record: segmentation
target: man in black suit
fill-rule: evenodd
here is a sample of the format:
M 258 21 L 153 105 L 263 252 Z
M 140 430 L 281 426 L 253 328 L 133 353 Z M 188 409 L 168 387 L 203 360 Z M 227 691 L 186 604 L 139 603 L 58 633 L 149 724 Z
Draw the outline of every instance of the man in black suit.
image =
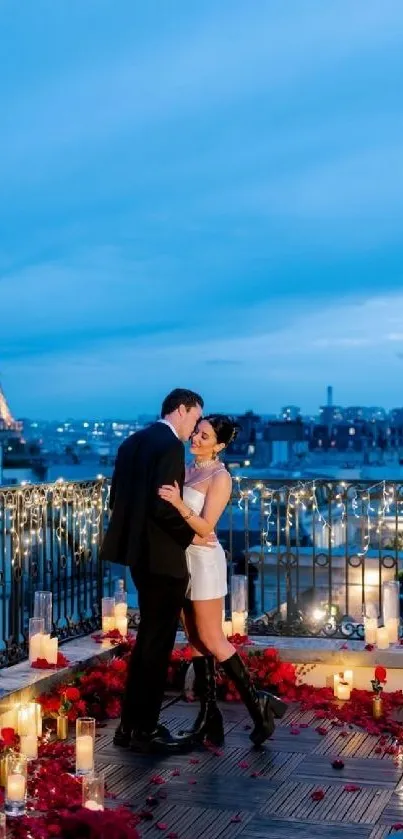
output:
M 167 396 L 162 406 L 161 420 L 127 438 L 119 448 L 112 481 L 110 503 L 112 514 L 101 550 L 101 560 L 128 565 L 138 592 L 140 620 L 136 642 L 130 660 L 120 723 L 114 738 L 115 745 L 129 746 L 136 751 L 160 751 L 174 754 L 190 744 L 182 738 L 173 738 L 165 727 L 158 724 L 171 653 L 174 646 L 179 617 L 184 603 L 188 580 L 185 552 L 190 543 L 210 545 L 214 537 L 200 539 L 173 506 L 158 497 L 158 487 L 177 481 L 182 490 L 185 476 L 184 441 L 188 440 L 202 414 L 203 400 L 197 393 L 178 388 Z

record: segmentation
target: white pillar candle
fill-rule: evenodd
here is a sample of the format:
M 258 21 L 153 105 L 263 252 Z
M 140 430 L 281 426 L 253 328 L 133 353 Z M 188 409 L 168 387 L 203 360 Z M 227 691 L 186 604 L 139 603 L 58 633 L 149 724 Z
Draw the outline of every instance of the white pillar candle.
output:
M 377 642 L 377 636 L 378 622 L 377 618 L 368 617 L 364 619 L 365 643 L 373 645 Z
M 113 616 L 103 616 L 102 619 L 102 630 L 103 632 L 107 632 L 111 631 L 115 629 L 115 617 Z
M 350 700 L 351 690 L 349 685 L 341 682 L 339 682 L 337 686 L 337 698 L 340 700 Z
M 25 755 L 29 759 L 37 759 L 38 753 L 38 748 L 37 735 L 31 735 L 20 736 L 20 752 Z
M 223 630 L 224 634 L 227 638 L 233 634 L 232 624 L 232 620 L 227 620 L 223 622 Z
M 41 644 L 40 657 L 45 659 L 48 660 L 48 654 L 49 650 L 48 646 L 50 639 L 51 641 L 50 634 L 43 634 L 41 640 Z
M 334 697 L 338 698 L 337 697 L 338 695 L 337 690 L 338 692 L 338 686 L 339 684 L 343 674 L 335 674 L 333 678 L 333 687 Z
M 128 626 L 128 618 L 123 616 L 120 616 L 116 618 L 116 628 L 124 638 L 127 636 Z
M 232 611 L 232 627 L 233 635 L 239 634 L 240 635 L 245 635 L 246 615 L 244 611 L 240 612 Z
M 56 665 L 58 656 L 58 638 L 50 638 L 48 644 L 48 653 L 47 660 L 49 664 Z
M 115 611 L 114 609 L 116 619 L 127 616 L 127 603 L 125 602 L 119 602 L 115 604 Z
M 23 736 L 36 735 L 37 733 L 37 724 L 35 704 L 33 702 L 19 707 L 17 713 L 17 731 L 21 738 Z
M 350 689 L 352 689 L 353 685 L 353 671 L 351 670 L 345 670 L 343 674 L 343 681 L 349 685 Z
M 388 634 L 389 643 L 394 644 L 398 642 L 399 638 L 399 627 L 400 621 L 396 618 L 389 618 L 386 622 L 386 626 Z
M 95 811 L 104 811 L 104 806 L 96 801 L 94 800 L 88 800 L 84 803 L 84 807 L 90 810 Z
M 389 646 L 389 638 L 388 631 L 387 627 L 379 627 L 377 630 L 377 648 L 381 650 L 386 650 Z
M 41 654 L 43 633 L 37 633 L 29 638 L 29 660 L 30 664 L 40 658 L 41 658 Z
M 94 761 L 94 745 L 92 735 L 79 735 L 76 740 L 76 767 L 77 771 L 90 771 L 93 769 Z
M 12 773 L 7 776 L 6 794 L 6 798 L 14 802 L 23 802 L 25 798 L 26 788 L 26 780 L 23 774 L 16 773 Z

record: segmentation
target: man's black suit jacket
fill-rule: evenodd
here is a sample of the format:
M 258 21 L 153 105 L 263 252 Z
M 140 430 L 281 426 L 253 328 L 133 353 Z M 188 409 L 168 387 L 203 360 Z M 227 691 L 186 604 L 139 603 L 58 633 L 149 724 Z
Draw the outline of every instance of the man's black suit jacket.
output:
M 112 482 L 110 499 L 111 517 L 101 548 L 101 560 L 114 562 L 129 566 L 136 578 L 150 574 L 164 574 L 180 579 L 187 576 L 185 550 L 191 542 L 195 534 L 174 507 L 158 496 L 158 488 L 164 484 L 172 484 L 177 481 L 182 492 L 185 474 L 184 446 L 169 426 L 161 422 L 157 423 L 132 435 L 123 442 L 118 451 Z

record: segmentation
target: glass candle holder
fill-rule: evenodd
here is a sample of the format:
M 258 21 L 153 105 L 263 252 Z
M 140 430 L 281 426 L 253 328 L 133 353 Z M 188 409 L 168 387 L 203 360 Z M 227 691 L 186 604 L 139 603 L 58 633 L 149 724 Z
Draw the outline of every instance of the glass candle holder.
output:
M 115 607 L 114 611 L 116 619 L 128 616 L 127 615 L 127 594 L 124 588 L 124 580 L 117 580 L 115 588 Z M 117 629 L 118 627 L 116 623 Z
M 127 616 L 119 616 L 115 618 L 116 629 L 121 633 L 122 637 L 126 637 L 128 632 L 128 620 Z
M 20 737 L 25 736 L 30 736 L 34 735 L 37 736 L 37 720 L 36 703 L 33 702 L 18 706 L 17 717 L 17 731 Z
M 115 597 L 106 597 L 102 599 L 102 631 L 107 632 L 111 631 L 115 629 Z
M 95 734 L 95 718 L 80 718 L 76 720 L 76 774 L 83 775 L 92 774 L 94 771 L 94 756 Z
M 391 580 L 383 583 L 382 590 L 383 616 L 384 624 L 387 629 L 390 643 L 397 643 L 399 639 L 400 619 L 400 585 L 398 580 Z
M 20 738 L 20 751 L 21 755 L 25 755 L 29 761 L 30 760 L 37 759 L 38 755 L 38 741 L 36 733 L 35 734 L 23 735 Z
M 231 608 L 232 630 L 232 635 L 243 635 L 247 634 L 247 622 L 248 618 L 247 605 L 247 578 L 243 575 L 234 575 L 231 579 Z
M 31 664 L 39 658 L 41 658 L 42 641 L 44 634 L 44 617 L 35 617 L 29 619 L 29 663 Z
M 7 773 L 5 791 L 5 803 L 4 808 L 6 816 L 11 817 L 17 817 L 25 814 L 27 789 L 27 758 L 23 755 L 14 753 L 8 756 L 7 767 Z
M 34 595 L 34 618 L 43 618 L 44 622 L 44 634 L 51 634 L 52 630 L 52 592 L 48 591 L 36 591 Z
M 63 714 L 59 714 L 57 718 L 57 738 L 60 740 L 66 740 L 68 737 L 68 719 L 67 715 Z
M 104 772 L 99 773 L 92 773 L 83 777 L 82 792 L 82 803 L 84 808 L 94 811 L 104 811 Z
M 0 813 L 0 839 L 6 839 L 6 817 L 5 813 L 1 812 Z

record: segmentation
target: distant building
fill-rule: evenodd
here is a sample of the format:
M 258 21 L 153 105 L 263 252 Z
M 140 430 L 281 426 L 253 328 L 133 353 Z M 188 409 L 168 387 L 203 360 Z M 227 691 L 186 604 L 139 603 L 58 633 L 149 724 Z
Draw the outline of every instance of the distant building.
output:
M 286 406 L 282 408 L 281 414 L 283 421 L 294 421 L 301 417 L 301 409 L 297 406 L 289 405 L 291 406 Z

